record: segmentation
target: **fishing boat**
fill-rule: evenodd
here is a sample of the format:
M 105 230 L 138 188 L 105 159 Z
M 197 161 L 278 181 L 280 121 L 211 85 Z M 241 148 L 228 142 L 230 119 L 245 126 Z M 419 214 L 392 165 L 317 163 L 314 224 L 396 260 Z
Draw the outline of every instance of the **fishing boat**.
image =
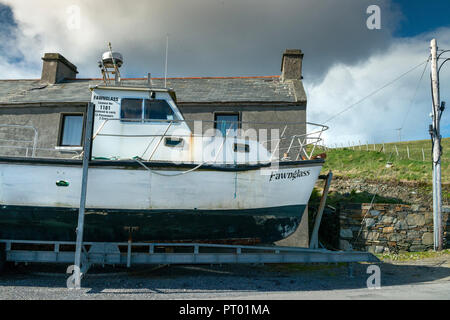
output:
M 272 243 L 290 236 L 298 227 L 324 162 L 323 157 L 312 157 L 314 146 L 321 139 L 304 133 L 285 135 L 290 123 L 277 124 L 283 129 L 280 136 L 262 139 L 252 127 L 261 130 L 262 124 L 222 122 L 219 128 L 215 122 L 187 121 L 177 107 L 176 94 L 171 88 L 155 88 L 150 83 L 146 86 L 127 86 L 121 83 L 119 68 L 123 58 L 112 50 L 104 54 L 101 64 L 104 84 L 91 87 L 91 102 L 95 108 L 84 226 L 84 242 L 121 242 L 130 239 L 141 242 L 162 241 L 217 241 L 227 239 L 255 239 L 262 243 Z M 0 157 L 0 239 L 63 241 L 75 241 L 82 180 L 82 160 L 27 157 Z M 108 68 L 114 68 L 115 79 L 110 78 Z M 280 145 L 286 145 L 288 149 L 281 152 Z M 327 128 L 320 125 L 319 134 Z

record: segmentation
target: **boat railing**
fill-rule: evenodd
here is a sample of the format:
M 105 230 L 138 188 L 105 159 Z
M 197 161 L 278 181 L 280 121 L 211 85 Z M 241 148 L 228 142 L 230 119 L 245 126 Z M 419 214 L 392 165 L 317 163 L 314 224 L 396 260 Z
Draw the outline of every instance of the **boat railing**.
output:
M 151 152 L 150 161 L 160 146 L 164 138 L 185 138 L 206 137 L 213 138 L 217 137 L 226 139 L 243 139 L 256 141 L 263 145 L 272 155 L 272 160 L 295 161 L 312 159 L 317 145 L 323 141 L 323 134 L 328 128 L 327 126 L 315 123 L 307 122 L 267 122 L 245 121 L 220 121 L 198 120 L 155 120 L 127 119 L 126 122 L 133 123 L 160 124 L 160 130 L 154 133 L 144 134 L 137 132 L 119 133 L 109 130 L 115 126 L 108 127 L 108 123 L 117 122 L 123 122 L 123 119 L 115 118 L 105 119 L 94 133 L 93 138 L 94 140 L 98 137 L 135 138 L 153 138 L 156 145 Z M 190 128 L 188 132 L 182 133 L 178 130 L 179 124 L 185 124 Z
M 157 130 L 150 129 L 146 131 L 138 130 L 134 132 L 130 130 L 122 131 L 115 130 L 117 123 L 125 124 L 123 119 L 110 118 L 102 121 L 93 134 L 93 144 L 97 137 L 110 137 L 112 143 L 119 141 L 115 139 L 143 138 L 142 149 L 146 152 L 150 145 L 145 139 L 151 138 L 152 147 L 149 157 L 144 160 L 152 161 L 155 154 L 162 145 L 165 138 L 180 138 L 189 139 L 198 137 L 223 138 L 224 143 L 229 139 L 237 139 L 256 141 L 267 149 L 271 154 L 271 161 L 289 161 L 308 160 L 313 158 L 316 147 L 323 139 L 323 134 L 329 127 L 311 122 L 280 122 L 234 121 L 184 120 L 157 120 L 127 119 L 125 123 L 142 123 L 159 125 Z M 40 149 L 37 145 L 39 136 L 37 129 L 31 126 L 15 125 L 0 125 L 0 134 L 4 128 L 16 130 L 21 129 L 30 130 L 33 134 L 32 138 L 17 139 L 16 136 L 26 136 L 23 134 L 19 135 L 12 133 L 0 135 L 0 156 L 11 156 L 49 158 L 71 158 L 80 159 L 82 154 L 82 147 L 61 147 L 40 142 Z M 224 148 L 219 143 L 218 148 Z

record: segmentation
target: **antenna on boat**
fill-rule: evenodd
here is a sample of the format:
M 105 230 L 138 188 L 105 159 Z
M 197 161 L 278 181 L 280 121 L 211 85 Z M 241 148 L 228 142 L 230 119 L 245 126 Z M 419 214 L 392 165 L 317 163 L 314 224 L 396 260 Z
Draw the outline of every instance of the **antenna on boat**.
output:
M 147 78 L 147 83 L 149 88 L 153 87 L 152 86 L 151 73 L 148 73 Z
M 114 80 L 116 85 L 120 84 L 121 80 L 121 75 L 119 69 L 123 64 L 123 57 L 120 53 L 112 51 L 112 47 L 110 41 L 108 44 L 108 52 L 103 53 L 101 61 L 99 61 L 99 67 L 101 70 L 103 79 L 106 84 L 111 84 L 112 78 L 110 75 L 114 75 Z
M 169 39 L 169 34 L 166 34 L 166 46 L 165 63 L 165 78 L 164 87 L 167 87 L 167 76 L 168 60 L 168 55 Z

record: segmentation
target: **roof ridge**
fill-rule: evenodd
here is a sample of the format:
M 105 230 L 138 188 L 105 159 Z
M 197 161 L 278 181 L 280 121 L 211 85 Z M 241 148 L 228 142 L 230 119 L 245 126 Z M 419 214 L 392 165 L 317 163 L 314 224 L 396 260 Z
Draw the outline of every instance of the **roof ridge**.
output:
M 280 75 L 269 75 L 267 76 L 210 76 L 188 77 L 167 77 L 168 80 L 173 79 L 249 79 L 280 78 Z M 93 80 L 97 80 L 101 81 L 104 78 L 68 78 L 63 80 L 73 81 L 80 80 L 80 81 Z M 0 81 L 39 81 L 42 79 L 0 79 Z M 122 78 L 122 80 L 147 80 L 147 78 Z M 154 80 L 164 80 L 164 77 L 156 77 L 150 79 Z
M 42 79 L 0 79 L 0 81 L 39 81 Z
M 260 79 L 269 78 L 280 78 L 280 76 L 278 75 L 274 75 L 270 76 L 216 76 L 194 77 L 167 77 L 167 80 L 176 79 L 188 79 L 186 80 L 193 79 L 255 79 L 262 78 Z M 82 80 L 86 81 L 87 80 L 104 80 L 101 78 L 74 78 L 70 79 L 64 79 L 71 81 Z M 120 80 L 149 80 L 146 78 L 123 78 Z M 153 77 L 150 79 L 155 80 L 163 80 L 166 78 L 162 77 Z

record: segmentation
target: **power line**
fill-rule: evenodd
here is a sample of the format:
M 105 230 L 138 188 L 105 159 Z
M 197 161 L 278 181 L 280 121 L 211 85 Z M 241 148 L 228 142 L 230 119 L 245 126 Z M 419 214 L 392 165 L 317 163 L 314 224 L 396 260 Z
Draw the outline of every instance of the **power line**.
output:
M 372 92 L 368 95 L 347 107 L 333 116 L 328 119 L 323 123 L 325 124 L 332 120 L 336 118 L 340 115 L 354 107 L 377 93 L 382 90 L 391 85 L 416 69 L 426 63 L 428 63 L 428 59 L 412 68 L 386 84 Z
M 428 58 L 427 61 L 421 75 L 416 87 L 415 92 L 412 99 L 409 107 L 403 121 L 400 129 L 403 129 L 408 116 L 411 109 L 413 105 L 415 100 L 423 77 L 426 70 L 431 57 Z

